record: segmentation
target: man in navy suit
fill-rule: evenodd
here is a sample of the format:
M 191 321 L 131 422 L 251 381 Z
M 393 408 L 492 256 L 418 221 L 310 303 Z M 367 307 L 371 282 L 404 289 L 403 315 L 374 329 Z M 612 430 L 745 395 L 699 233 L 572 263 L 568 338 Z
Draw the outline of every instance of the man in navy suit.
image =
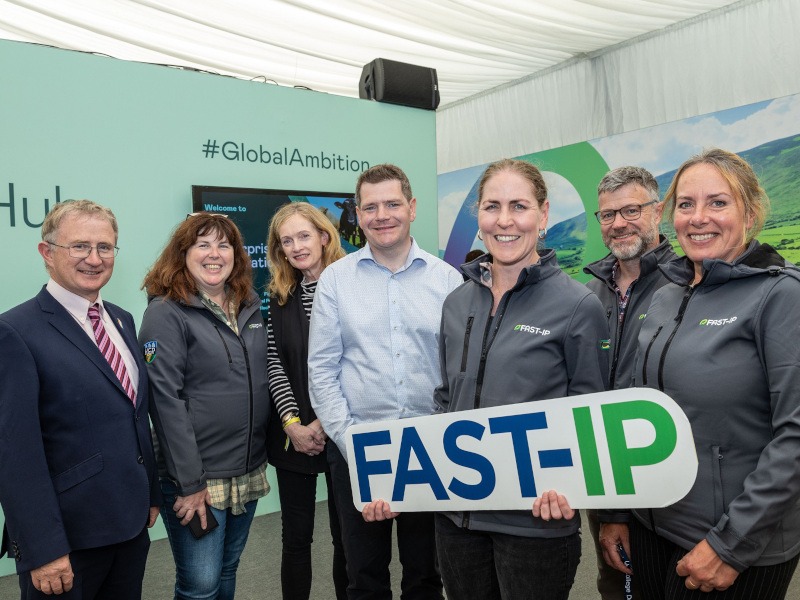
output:
M 140 599 L 149 541 L 147 528 L 154 524 L 161 501 L 149 429 L 147 372 L 138 345 L 131 314 L 102 299 L 99 293 L 113 273 L 118 227 L 112 211 L 87 200 L 58 203 L 45 219 L 38 248 L 51 279 L 36 297 L 0 315 L 0 467 L 0 501 L 5 517 L 2 549 L 16 560 L 22 600 L 58 594 L 74 599 Z

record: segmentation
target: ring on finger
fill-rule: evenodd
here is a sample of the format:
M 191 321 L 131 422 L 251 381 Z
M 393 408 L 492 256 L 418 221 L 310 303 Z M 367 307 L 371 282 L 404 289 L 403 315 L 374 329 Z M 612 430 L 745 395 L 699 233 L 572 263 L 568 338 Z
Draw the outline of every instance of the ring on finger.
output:
M 693 590 L 698 589 L 698 585 L 689 579 L 687 578 L 685 583 L 688 588 Z

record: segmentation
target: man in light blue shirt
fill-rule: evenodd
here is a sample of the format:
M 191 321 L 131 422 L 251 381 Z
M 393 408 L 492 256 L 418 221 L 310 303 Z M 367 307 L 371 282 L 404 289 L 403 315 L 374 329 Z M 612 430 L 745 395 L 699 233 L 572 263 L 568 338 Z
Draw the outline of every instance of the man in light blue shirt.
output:
M 343 435 L 350 425 L 426 415 L 434 413 L 433 390 L 440 382 L 438 343 L 442 305 L 446 296 L 464 281 L 457 270 L 418 247 L 410 235 L 410 223 L 415 219 L 416 201 L 405 173 L 394 165 L 377 165 L 360 174 L 356 187 L 357 218 L 368 242 L 364 248 L 332 264 L 320 275 L 312 311 L 309 345 L 309 383 L 312 406 L 333 443 L 328 449 L 335 498 L 340 517 L 349 578 L 348 597 L 352 599 L 391 599 L 390 569 L 393 520 L 366 523 L 353 503 Z M 433 513 L 408 513 L 397 516 L 399 557 L 403 568 L 402 589 L 405 600 L 442 598 L 442 584 L 436 567 Z

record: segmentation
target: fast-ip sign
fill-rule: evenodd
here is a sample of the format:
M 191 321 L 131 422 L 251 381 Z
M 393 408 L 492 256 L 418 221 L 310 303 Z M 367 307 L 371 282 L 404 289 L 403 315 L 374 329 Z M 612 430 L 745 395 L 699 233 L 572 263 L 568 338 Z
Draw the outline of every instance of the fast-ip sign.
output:
M 354 426 L 346 434 L 347 453 L 355 505 L 360 511 L 367 502 L 378 499 L 389 501 L 392 511 L 484 510 L 529 509 L 539 493 L 552 489 L 564 494 L 573 508 L 636 508 L 668 506 L 685 496 L 693 485 L 698 467 L 691 427 L 684 413 L 673 400 L 661 392 L 643 387 L 622 390 L 517 404 L 506 406 Z

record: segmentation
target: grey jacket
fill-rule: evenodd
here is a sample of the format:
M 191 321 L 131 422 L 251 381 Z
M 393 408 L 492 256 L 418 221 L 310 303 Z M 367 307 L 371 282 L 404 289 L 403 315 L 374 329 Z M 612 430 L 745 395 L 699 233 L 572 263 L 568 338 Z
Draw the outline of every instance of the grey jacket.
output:
M 608 338 L 606 319 L 601 303 L 593 293 L 559 269 L 554 250 L 544 250 L 539 262 L 522 270 L 516 285 L 502 297 L 495 316 L 490 318 L 493 302 L 491 290 L 480 283 L 480 263 L 491 260 L 487 254 L 461 267 L 470 279 L 452 292 L 444 302 L 440 340 L 440 357 L 443 383 L 435 390 L 435 401 L 443 410 L 453 412 L 604 391 L 608 366 L 608 351 L 601 349 L 601 341 Z M 529 511 L 485 511 L 466 513 L 444 513 L 457 525 L 471 529 L 498 532 L 527 537 L 562 537 L 576 532 L 580 524 L 578 515 L 573 520 L 550 521 L 534 518 Z
M 257 296 L 254 291 L 249 302 L 241 307 L 238 317 L 239 337 L 196 298 L 188 305 L 159 297 L 150 299 L 140 330 L 139 341 L 145 348 L 151 394 L 150 412 L 157 440 L 156 451 L 160 474 L 176 481 L 179 495 L 188 495 L 204 489 L 207 479 L 234 477 L 248 473 L 266 461 L 266 427 L 271 405 L 267 384 L 266 356 L 267 348 L 266 333 Z M 150 347 L 152 359 L 147 359 L 148 343 Z
M 596 277 L 586 284 L 600 299 L 604 306 L 610 331 L 611 355 L 609 379 L 609 389 L 630 388 L 634 369 L 637 343 L 640 328 L 654 292 L 669 282 L 657 266 L 677 258 L 668 239 L 661 235 L 659 246 L 640 257 L 640 273 L 638 278 L 632 285 L 622 324 L 620 325 L 618 317 L 618 300 L 612 276 L 613 268 L 617 261 L 616 257 L 610 254 L 600 260 L 586 266 L 583 271 Z
M 699 465 L 695 484 L 687 496 L 668 508 L 633 511 L 637 519 L 660 535 L 688 550 L 705 538 L 722 560 L 740 571 L 750 566 L 764 566 L 785 562 L 800 553 L 800 336 L 800 272 L 769 246 L 753 242 L 745 253 L 731 264 L 720 260 L 704 260 L 704 278 L 694 287 L 687 286 L 694 276 L 693 264 L 683 257 L 660 267 L 671 282 L 655 293 L 639 336 L 639 358 L 634 383 L 664 391 L 682 407 L 692 426 Z

